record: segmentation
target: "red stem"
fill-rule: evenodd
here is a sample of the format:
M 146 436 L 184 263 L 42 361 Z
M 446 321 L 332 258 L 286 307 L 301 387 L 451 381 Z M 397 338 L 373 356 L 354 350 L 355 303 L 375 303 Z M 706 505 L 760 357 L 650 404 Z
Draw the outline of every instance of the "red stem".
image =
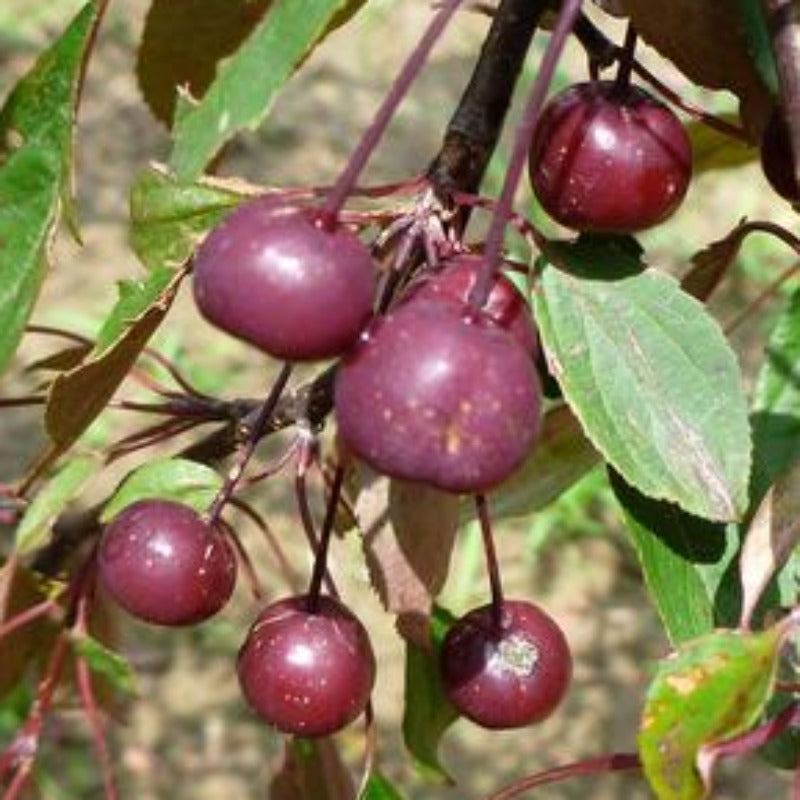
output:
M 260 410 L 247 440 L 238 453 L 237 458 L 224 483 L 211 505 L 207 514 L 208 520 L 212 525 L 218 520 L 225 505 L 235 489 L 258 443 L 265 433 L 283 391 L 291 374 L 292 366 L 288 361 L 283 366 Z
M 404 65 L 371 123 L 364 132 L 344 169 L 329 193 L 322 210 L 322 223 L 329 229 L 335 228 L 339 213 L 356 183 L 357 179 L 384 133 L 397 108 L 424 64 L 434 45 L 460 4 L 462 0 L 447 0 L 436 14 L 424 34 Z
M 610 772 L 640 769 L 642 765 L 637 754 L 631 753 L 617 753 L 588 759 L 584 761 L 576 762 L 558 767 L 520 779 L 501 790 L 489 796 L 484 800 L 510 800 L 529 790 L 548 784 L 574 777 L 597 775 Z
M 502 628 L 503 598 L 501 575 L 495 547 L 487 501 L 484 494 L 475 494 L 475 500 L 477 515 L 480 523 L 491 593 L 492 624 L 498 633 Z
M 512 214 L 513 199 L 527 161 L 528 152 L 543 105 L 559 59 L 569 34 L 580 12 L 584 0 L 565 0 L 562 6 L 524 110 L 521 122 L 516 131 L 511 155 L 503 184 L 485 241 L 483 264 L 468 299 L 471 309 L 477 312 L 483 307 L 489 295 L 495 274 L 500 265 L 505 227 Z

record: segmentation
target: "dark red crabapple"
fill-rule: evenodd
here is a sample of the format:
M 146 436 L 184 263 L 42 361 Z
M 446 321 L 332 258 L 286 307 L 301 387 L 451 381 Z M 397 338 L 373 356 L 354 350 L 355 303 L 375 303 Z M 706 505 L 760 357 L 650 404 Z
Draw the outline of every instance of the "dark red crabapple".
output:
M 795 162 L 792 150 L 789 128 L 781 109 L 775 109 L 771 115 L 761 139 L 760 150 L 761 165 L 765 176 L 775 192 L 785 199 L 793 203 L 800 202 L 800 187 L 795 176 Z
M 367 704 L 375 679 L 375 659 L 367 632 L 355 615 L 341 603 L 329 596 L 320 596 L 317 608 L 310 612 L 307 596 L 296 596 L 281 600 L 265 608 L 253 624 L 239 652 L 237 667 L 240 684 L 246 700 L 259 716 L 282 732 L 307 737 L 325 736 L 340 730 L 359 716 Z
M 514 337 L 479 314 L 472 314 L 466 306 L 414 298 L 377 321 L 340 363 L 335 386 L 335 407 L 339 436 L 350 450 L 380 472 L 395 477 L 424 482 L 452 492 L 483 492 L 503 481 L 531 450 L 539 427 L 541 397 L 534 362 Z
M 201 245 L 194 258 L 194 295 L 200 312 L 216 326 L 255 345 L 276 358 L 297 361 L 315 360 L 337 356 L 354 341 L 371 314 L 375 271 L 368 249 L 354 233 L 340 225 L 331 231 L 324 229 L 315 210 L 287 206 L 270 197 L 262 197 L 243 204 L 214 229 Z
M 540 608 L 527 602 L 506 600 L 502 608 L 502 622 L 499 630 L 495 623 L 491 604 L 474 609 L 461 618 L 448 630 L 440 654 L 441 671 L 444 688 L 450 700 L 460 713 L 483 727 L 498 729 L 522 727 L 546 719 L 560 703 L 570 683 L 572 671 L 572 659 L 566 638 L 555 621 Z
M 426 274 L 409 288 L 408 299 L 448 300 L 463 306 L 467 301 L 483 264 L 483 256 L 474 254 L 460 254 L 448 260 L 439 271 Z M 512 334 L 526 351 L 532 353 L 536 350 L 537 342 L 529 307 L 524 298 L 511 280 L 503 272 L 498 272 L 495 277 L 487 300 L 482 309 L 487 318 Z
M 556 96 L 543 111 L 536 130 L 530 152 L 529 169 L 534 192 L 548 214 L 559 223 L 574 230 L 611 233 L 631 233 L 659 224 L 674 212 L 685 195 L 691 176 L 691 145 L 681 122 L 669 108 L 636 86 L 618 86 L 613 80 L 575 84 Z
M 234 550 L 223 533 L 209 524 L 193 509 L 178 502 L 155 499 L 144 499 L 127 506 L 106 526 L 97 555 L 100 581 L 116 601 L 132 615 L 148 622 L 170 626 L 195 624 L 214 615 L 228 602 L 235 584 L 237 568 Z

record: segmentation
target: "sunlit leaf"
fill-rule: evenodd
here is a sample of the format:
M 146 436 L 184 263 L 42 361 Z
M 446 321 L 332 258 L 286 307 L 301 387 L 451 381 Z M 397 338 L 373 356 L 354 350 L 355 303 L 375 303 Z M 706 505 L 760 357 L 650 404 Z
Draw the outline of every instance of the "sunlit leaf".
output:
M 216 78 L 198 104 L 179 115 L 174 126 L 175 138 L 170 164 L 182 181 L 197 178 L 222 145 L 243 129 L 256 126 L 269 111 L 280 88 L 324 34 L 335 15 L 345 7 L 347 0 L 282 0 L 271 7 L 270 11 L 233 56 L 221 63 Z
M 246 197 L 256 194 L 255 187 L 249 187 L 239 182 L 206 179 L 193 183 L 180 183 L 163 171 L 154 167 L 141 172 L 131 192 L 131 238 L 133 248 L 144 265 L 151 270 L 158 270 L 169 266 L 175 268 L 183 264 L 191 254 L 198 240 Z
M 698 768 L 698 758 L 704 745 L 727 739 L 750 728 L 759 717 L 771 693 L 781 632 L 777 628 L 758 633 L 747 633 L 736 631 L 717 631 L 685 644 L 678 652 L 662 661 L 648 692 L 639 735 L 640 756 L 650 786 L 660 800 L 699 800 L 706 796 L 706 790 Z
M 78 455 L 65 462 L 55 474 L 36 495 L 28 507 L 15 532 L 15 549 L 21 556 L 43 545 L 49 537 L 52 525 L 59 515 L 78 494 L 101 467 L 99 460 L 92 455 Z
M 128 475 L 105 505 L 101 514 L 100 522 L 107 522 L 132 503 L 144 499 L 165 499 L 183 503 L 201 512 L 207 509 L 222 485 L 224 479 L 216 471 L 205 465 L 197 462 L 178 458 L 164 458 L 148 462 Z
M 592 443 L 625 479 L 647 496 L 676 502 L 687 511 L 709 519 L 726 520 L 739 518 L 747 508 L 751 441 L 746 401 L 736 358 L 718 325 L 698 302 L 684 293 L 673 279 L 641 264 L 625 241 L 585 237 L 574 243 L 548 243 L 544 253 L 550 263 L 544 266 L 534 304 L 541 337 L 566 399 Z
M 78 89 L 82 76 L 82 68 L 97 12 L 96 4 L 88 3 L 56 42 L 45 52 L 9 95 L 0 113 L 0 287 L 0 371 L 6 368 L 15 351 L 39 294 L 49 263 L 49 249 L 62 209 L 71 218 L 72 207 L 71 184 L 74 127 Z

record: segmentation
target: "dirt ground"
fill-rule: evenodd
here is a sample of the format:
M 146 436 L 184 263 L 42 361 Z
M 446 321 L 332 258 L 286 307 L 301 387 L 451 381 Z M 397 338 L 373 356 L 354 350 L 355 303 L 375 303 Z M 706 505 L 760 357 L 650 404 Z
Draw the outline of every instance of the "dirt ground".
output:
M 501 527 L 498 540 L 507 593 L 534 599 L 547 608 L 565 629 L 575 657 L 574 685 L 564 706 L 542 726 L 517 732 L 491 733 L 459 721 L 444 738 L 441 757 L 458 782 L 454 788 L 431 785 L 416 775 L 399 736 L 404 648 L 345 544 L 335 546 L 334 569 L 349 603 L 360 612 L 373 638 L 379 663 L 376 709 L 380 737 L 379 764 L 411 800 L 477 800 L 517 776 L 599 753 L 633 750 L 643 694 L 656 659 L 666 653 L 666 644 L 618 522 L 611 519 L 607 536 L 560 539 L 532 559 L 524 522 Z M 189 632 L 162 632 L 123 620 L 123 642 L 139 676 L 140 696 L 113 737 L 124 797 L 139 800 L 213 800 L 266 797 L 266 787 L 280 757 L 281 740 L 255 723 L 242 704 L 233 667 L 236 649 L 256 608 L 243 587 L 224 618 Z M 36 320 L 91 331 L 114 296 L 114 280 L 135 275 L 139 269 L 127 243 L 127 192 L 140 168 L 168 154 L 168 138 L 141 102 L 133 76 L 134 50 L 145 4 L 127 0 L 114 6 L 90 69 L 80 124 L 78 193 L 85 243 L 81 249 L 62 238 Z M 374 0 L 360 22 L 334 35 L 279 100 L 264 131 L 243 136 L 224 163 L 224 172 L 267 184 L 323 184 L 334 177 L 427 17 L 426 2 L 397 4 Z M 469 71 L 487 21 L 471 14 L 455 24 L 403 108 L 369 170 L 368 182 L 402 179 L 423 169 L 437 148 L 444 125 Z M 203 374 L 223 374 L 226 394 L 258 395 L 262 391 L 264 363 L 258 355 L 215 332 L 198 319 L 190 301 L 183 297 L 158 340 Z M 674 224 L 651 239 L 652 254 L 676 269 L 692 248 L 728 231 L 743 214 L 760 215 L 760 191 L 733 192 L 725 176 L 699 180 Z M 47 797 L 92 799 L 103 796 L 96 776 L 80 766 L 87 739 L 73 723 L 58 729 L 50 757 L 69 756 L 57 769 L 63 775 Z M 0 419 L 0 481 L 16 477 L 42 441 L 35 411 L 4 411 Z M 725 800 L 767 797 L 784 790 L 785 781 L 755 759 L 722 768 L 716 797 Z M 566 782 L 533 795 L 550 800 L 637 800 L 650 796 L 640 778 L 616 777 Z M 286 487 L 269 485 L 255 499 L 291 551 L 299 536 Z M 341 736 L 347 756 L 357 763 L 362 743 L 358 727 Z M 486 588 L 480 580 L 457 596 L 466 605 L 485 602 Z M 3 393 L 30 386 L 32 379 L 18 370 L 7 382 Z M 3 70 L 20 70 L 31 58 L 24 50 L 3 63 Z M 756 168 L 736 176 L 737 185 L 759 185 Z M 468 566 L 460 551 L 454 559 L 452 584 Z M 266 567 L 267 583 L 272 593 L 283 591 Z M 42 344 L 28 341 L 19 364 Z M 262 564 L 265 554 L 256 542 L 253 557 Z M 745 349 L 746 362 L 759 347 Z

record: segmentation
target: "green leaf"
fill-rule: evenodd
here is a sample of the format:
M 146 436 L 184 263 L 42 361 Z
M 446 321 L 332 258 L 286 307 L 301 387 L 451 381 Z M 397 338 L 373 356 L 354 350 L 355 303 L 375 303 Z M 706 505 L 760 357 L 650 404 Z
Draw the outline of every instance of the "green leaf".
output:
M 76 655 L 85 660 L 91 671 L 108 680 L 112 687 L 122 694 L 128 696 L 134 696 L 138 694 L 135 675 L 128 661 L 124 658 L 106 647 L 96 639 L 86 634 L 72 634 L 70 641 Z
M 673 504 L 647 498 L 628 485 L 618 474 L 611 470 L 610 479 L 612 487 L 625 513 L 628 532 L 642 568 L 647 586 L 671 642 L 675 644 L 694 638 L 711 630 L 714 625 L 712 597 L 699 567 L 704 564 L 714 564 L 720 562 L 726 554 L 725 526 L 689 515 Z
M 174 127 L 175 139 L 170 165 L 183 181 L 197 178 L 221 146 L 242 129 L 255 127 L 266 115 L 282 85 L 322 37 L 337 12 L 345 8 L 346 0 L 279 0 L 234 55 L 221 63 L 215 80 L 199 103 L 178 116 Z
M 403 797 L 397 789 L 377 770 L 373 770 L 363 790 L 359 796 L 359 800 L 403 800 Z
M 544 418 L 541 432 L 536 446 L 518 470 L 491 495 L 492 514 L 494 518 L 527 516 L 549 504 L 580 479 L 599 462 L 599 455 L 583 432 L 580 424 L 567 406 L 559 406 L 548 411 Z M 475 503 L 469 498 L 465 505 L 470 518 L 474 515 Z
M 61 37 L 46 51 L 10 94 L 0 113 L 0 275 L 0 371 L 6 368 L 16 350 L 37 298 L 48 267 L 50 244 L 63 208 L 69 216 L 72 208 L 71 181 L 73 137 L 78 87 L 82 76 L 82 67 L 97 13 L 95 3 L 87 3 Z
M 757 147 L 712 128 L 701 120 L 690 122 L 686 127 L 692 149 L 692 170 L 694 178 L 708 171 L 741 167 L 759 159 L 759 151 Z M 721 116 L 726 121 L 735 125 L 740 121 L 737 113 L 730 113 Z
M 78 455 L 65 462 L 49 482 L 39 491 L 26 511 L 15 532 L 15 549 L 21 555 L 31 552 L 44 544 L 49 537 L 52 525 L 64 508 L 79 494 L 82 489 L 101 467 L 99 460 L 92 455 Z
M 778 96 L 778 79 L 776 67 L 772 51 L 768 26 L 764 16 L 762 0 L 737 0 L 739 8 L 742 26 L 746 36 L 748 52 L 761 79 L 774 96 Z
M 198 240 L 246 197 L 253 194 L 252 186 L 249 191 L 235 182 L 207 179 L 192 183 L 181 183 L 159 169 L 151 168 L 141 173 L 131 192 L 131 237 L 133 249 L 147 269 L 156 270 L 169 266 L 173 268 L 180 266 L 189 258 Z
M 143 315 L 158 302 L 173 280 L 175 274 L 173 270 L 164 267 L 153 269 L 144 280 L 123 280 L 118 283 L 118 299 L 103 322 L 97 335 L 92 353 L 94 357 L 100 356 L 121 340 L 126 332 L 136 319 Z
M 648 692 L 638 739 L 640 756 L 647 779 L 659 800 L 699 800 L 707 795 L 698 768 L 698 758 L 704 745 L 722 741 L 747 730 L 758 719 L 771 693 L 781 632 L 778 628 L 754 634 L 737 631 L 717 631 L 688 643 L 676 653 L 662 661 Z
M 794 293 L 787 307 L 778 318 L 766 348 L 765 359 L 758 376 L 753 398 L 754 460 L 753 491 L 754 503 L 758 503 L 776 478 L 800 458 L 800 290 Z
M 623 477 L 647 496 L 676 502 L 689 512 L 709 519 L 726 520 L 739 518 L 747 508 L 751 445 L 746 403 L 737 362 L 720 329 L 701 304 L 681 291 L 674 279 L 643 266 L 624 240 L 584 237 L 573 243 L 549 243 L 543 252 L 547 261 L 534 300 L 536 317 L 549 360 L 569 404 L 595 446 Z
M 445 695 L 441 680 L 438 659 L 439 651 L 447 630 L 456 619 L 443 608 L 436 608 L 430 618 L 431 640 L 431 650 L 425 650 L 409 642 L 406 647 L 405 704 L 402 727 L 405 744 L 420 770 L 429 778 L 438 782 L 453 783 L 452 779 L 439 761 L 438 750 L 439 741 L 449 726 L 458 718 L 459 714 Z
M 223 484 L 223 478 L 211 468 L 197 462 L 178 458 L 166 458 L 152 461 L 138 468 L 128 475 L 104 507 L 100 518 L 101 522 L 107 522 L 132 503 L 142 499 L 154 498 L 174 500 L 188 505 L 198 511 L 205 511 Z

